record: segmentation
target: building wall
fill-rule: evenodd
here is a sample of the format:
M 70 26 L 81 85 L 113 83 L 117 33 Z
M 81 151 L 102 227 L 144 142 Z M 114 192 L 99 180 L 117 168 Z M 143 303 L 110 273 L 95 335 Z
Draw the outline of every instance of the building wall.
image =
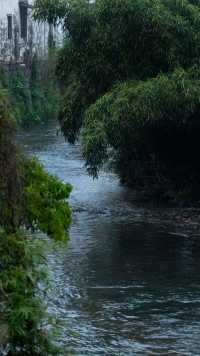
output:
M 45 57 L 48 51 L 48 24 L 40 24 L 33 21 L 31 15 L 31 10 L 28 8 L 27 32 L 27 38 L 25 39 L 21 38 L 21 28 L 19 8 L 19 0 L 0 0 L 0 62 L 24 62 L 26 56 L 32 56 L 36 53 L 40 57 Z M 12 15 L 12 38 L 8 39 L 8 22 L 7 17 L 8 13 Z M 28 0 L 28 4 L 32 5 L 34 0 Z

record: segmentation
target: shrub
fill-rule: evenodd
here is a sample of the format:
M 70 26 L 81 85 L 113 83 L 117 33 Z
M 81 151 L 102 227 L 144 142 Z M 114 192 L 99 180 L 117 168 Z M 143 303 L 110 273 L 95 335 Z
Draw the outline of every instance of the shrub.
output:
M 172 181 L 176 187 L 191 185 L 192 180 L 196 181 L 200 174 L 200 167 L 198 158 L 200 126 L 199 122 L 200 102 L 200 76 L 197 68 L 187 72 L 182 69 L 177 69 L 170 75 L 160 75 L 155 78 L 144 81 L 132 81 L 116 86 L 113 90 L 102 97 L 86 112 L 84 135 L 84 154 L 89 172 L 95 177 L 107 158 L 111 148 L 114 153 L 116 166 L 120 168 L 120 173 L 122 180 L 129 181 L 133 184 L 139 181 L 142 184 L 149 184 L 152 179 L 155 184 L 159 184 L 159 177 L 164 177 Z
M 60 182 L 56 177 L 49 175 L 35 159 L 27 159 L 18 151 L 15 142 L 15 126 L 6 92 L 1 89 L 0 94 L 0 253 L 1 257 L 0 262 L 0 354 L 24 356 L 33 355 L 37 356 L 58 355 L 62 352 L 56 348 L 44 326 L 47 317 L 45 308 L 41 300 L 40 286 L 45 284 L 45 251 L 34 236 L 29 233 L 33 230 L 40 230 L 54 240 L 64 242 L 68 241 L 68 231 L 71 221 L 71 210 L 67 201 L 71 191 L 71 185 Z

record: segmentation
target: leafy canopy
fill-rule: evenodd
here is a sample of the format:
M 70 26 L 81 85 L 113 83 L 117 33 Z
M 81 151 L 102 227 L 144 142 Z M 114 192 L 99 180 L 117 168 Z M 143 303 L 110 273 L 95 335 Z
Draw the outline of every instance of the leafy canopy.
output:
M 63 18 L 66 37 L 65 43 L 60 53 L 57 72 L 65 87 L 65 92 L 59 118 L 62 130 L 66 138 L 73 143 L 83 131 L 83 149 L 87 167 L 90 174 L 97 176 L 99 170 L 107 159 L 112 157 L 116 168 L 122 180 L 133 185 L 140 181 L 141 185 L 151 182 L 159 185 L 161 181 L 165 190 L 166 182 L 171 186 L 184 188 L 188 185 L 193 186 L 199 182 L 200 167 L 197 152 L 199 151 L 198 138 L 200 133 L 198 121 L 199 108 L 200 9 L 198 0 L 97 0 L 93 3 L 83 0 L 69 0 Z
M 160 75 L 155 78 L 144 81 L 131 81 L 117 86 L 110 92 L 103 96 L 93 105 L 86 111 L 85 126 L 83 133 L 84 153 L 89 173 L 96 177 L 99 170 L 108 158 L 110 154 L 110 148 L 114 148 L 116 163 L 121 167 L 126 166 L 123 171 L 124 175 L 132 174 L 132 180 L 134 177 L 134 173 L 137 173 L 136 168 L 138 159 L 144 164 L 145 160 L 151 162 L 152 158 L 156 156 L 161 158 L 167 164 L 174 165 L 173 170 L 174 180 L 181 165 L 176 166 L 177 162 L 180 162 L 182 155 L 184 158 L 184 164 L 187 164 L 187 175 L 181 179 L 191 179 L 192 171 L 192 166 L 199 170 L 198 163 L 199 140 L 198 136 L 200 128 L 199 118 L 200 106 L 200 72 L 195 69 L 187 72 L 182 69 L 177 69 L 172 74 L 166 75 Z M 169 169 L 168 175 L 172 174 L 172 169 Z M 182 141 L 179 141 L 180 137 L 186 138 Z M 189 142 L 193 136 L 193 143 Z M 129 166 L 133 172 L 129 172 Z M 194 137 L 194 130 L 197 134 Z M 188 169 L 190 165 L 191 170 Z

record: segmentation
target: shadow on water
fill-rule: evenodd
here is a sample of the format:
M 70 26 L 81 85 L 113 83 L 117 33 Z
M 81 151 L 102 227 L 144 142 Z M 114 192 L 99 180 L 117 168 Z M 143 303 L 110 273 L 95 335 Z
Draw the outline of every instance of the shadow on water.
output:
M 77 355 L 199 355 L 200 345 L 200 285 L 199 281 L 200 263 L 200 239 L 197 233 L 178 230 L 165 219 L 167 208 L 147 207 L 135 203 L 133 191 L 119 185 L 117 178 L 112 174 L 103 172 L 98 180 L 94 181 L 86 175 L 79 145 L 69 146 L 62 138 L 57 136 L 55 125 L 50 124 L 19 135 L 19 141 L 28 153 L 37 155 L 48 171 L 73 184 L 74 188 L 71 200 L 74 212 L 74 220 L 71 230 L 71 240 L 66 250 L 58 250 L 49 254 L 49 263 L 54 287 L 49 298 L 49 308 L 59 316 L 60 342 L 75 351 Z

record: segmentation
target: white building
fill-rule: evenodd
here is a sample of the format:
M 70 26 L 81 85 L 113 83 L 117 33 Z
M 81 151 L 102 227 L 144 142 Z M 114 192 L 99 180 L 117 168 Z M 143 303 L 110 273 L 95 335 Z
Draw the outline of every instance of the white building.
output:
M 47 24 L 39 24 L 33 21 L 31 14 L 31 5 L 33 5 L 34 0 L 0 0 L 0 62 L 23 62 L 26 55 L 32 56 L 35 52 L 40 57 L 46 56 L 48 48 L 48 28 L 49 28 Z

